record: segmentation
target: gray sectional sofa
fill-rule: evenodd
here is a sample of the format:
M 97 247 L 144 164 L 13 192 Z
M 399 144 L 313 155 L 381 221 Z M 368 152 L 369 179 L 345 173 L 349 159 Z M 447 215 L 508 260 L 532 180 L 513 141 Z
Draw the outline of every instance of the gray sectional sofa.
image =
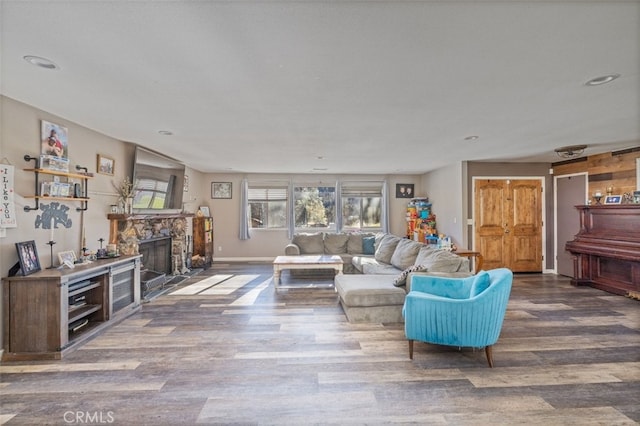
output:
M 402 322 L 402 306 L 412 278 L 416 274 L 424 274 L 465 277 L 474 274 L 470 269 L 469 259 L 448 251 L 435 249 L 427 245 L 390 234 L 381 233 L 375 234 L 353 233 L 355 234 L 325 233 L 321 232 L 310 234 L 296 234 L 291 242 L 285 249 L 285 255 L 324 254 L 340 255 L 343 260 L 345 274 L 336 276 L 335 287 L 341 303 L 349 322 L 370 322 L 385 323 Z

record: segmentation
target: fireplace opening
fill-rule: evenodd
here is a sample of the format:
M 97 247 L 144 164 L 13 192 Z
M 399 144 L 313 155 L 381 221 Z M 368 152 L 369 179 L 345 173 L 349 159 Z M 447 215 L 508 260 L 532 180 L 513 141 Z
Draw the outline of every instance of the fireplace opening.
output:
M 143 299 L 147 299 L 152 293 L 163 289 L 166 282 L 167 275 L 171 273 L 172 268 L 171 257 L 171 252 L 172 244 L 171 237 L 161 237 L 152 239 L 139 241 L 139 252 L 142 256 L 141 275 L 141 295 Z

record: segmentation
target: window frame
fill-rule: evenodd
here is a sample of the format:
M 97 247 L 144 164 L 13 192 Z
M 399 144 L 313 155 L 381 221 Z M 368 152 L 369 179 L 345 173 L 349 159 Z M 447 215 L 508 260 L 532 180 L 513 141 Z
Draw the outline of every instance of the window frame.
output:
M 283 184 L 249 183 L 248 185 L 247 198 L 247 210 L 249 230 L 252 231 L 262 231 L 285 230 L 288 228 L 289 213 L 289 193 L 288 186 Z M 263 203 L 266 208 L 266 216 L 267 224 L 269 221 L 270 203 L 282 202 L 284 200 L 284 222 L 282 226 L 268 226 L 254 227 L 253 225 L 254 221 L 252 215 L 252 202 L 257 203 Z M 263 199 L 251 197 L 252 191 L 256 192 L 264 189 L 266 197 Z M 273 199 L 269 199 L 269 190 L 275 192 Z M 285 198 L 278 198 L 277 193 L 282 193 Z M 262 216 L 263 220 L 265 216 Z

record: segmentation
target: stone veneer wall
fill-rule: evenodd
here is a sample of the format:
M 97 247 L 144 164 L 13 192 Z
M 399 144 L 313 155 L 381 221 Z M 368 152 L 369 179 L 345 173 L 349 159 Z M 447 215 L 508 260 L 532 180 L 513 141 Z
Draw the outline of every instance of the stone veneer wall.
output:
M 177 271 L 181 273 L 187 272 L 186 263 L 186 259 L 187 241 L 186 237 L 187 223 L 187 218 L 182 216 L 168 217 L 136 217 L 135 216 L 117 219 L 117 235 L 110 235 L 110 241 L 115 241 L 118 246 L 119 253 L 123 255 L 132 255 L 139 254 L 139 241 L 152 240 L 158 238 L 171 237 L 172 245 L 171 259 L 172 263 L 172 271 Z

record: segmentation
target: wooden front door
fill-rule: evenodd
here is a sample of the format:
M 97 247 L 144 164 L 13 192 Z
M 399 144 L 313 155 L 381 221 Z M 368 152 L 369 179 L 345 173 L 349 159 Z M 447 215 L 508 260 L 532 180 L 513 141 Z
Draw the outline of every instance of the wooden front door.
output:
M 474 246 L 484 257 L 484 269 L 506 267 L 515 272 L 542 272 L 542 185 L 541 180 L 489 179 L 475 180 L 475 223 Z

